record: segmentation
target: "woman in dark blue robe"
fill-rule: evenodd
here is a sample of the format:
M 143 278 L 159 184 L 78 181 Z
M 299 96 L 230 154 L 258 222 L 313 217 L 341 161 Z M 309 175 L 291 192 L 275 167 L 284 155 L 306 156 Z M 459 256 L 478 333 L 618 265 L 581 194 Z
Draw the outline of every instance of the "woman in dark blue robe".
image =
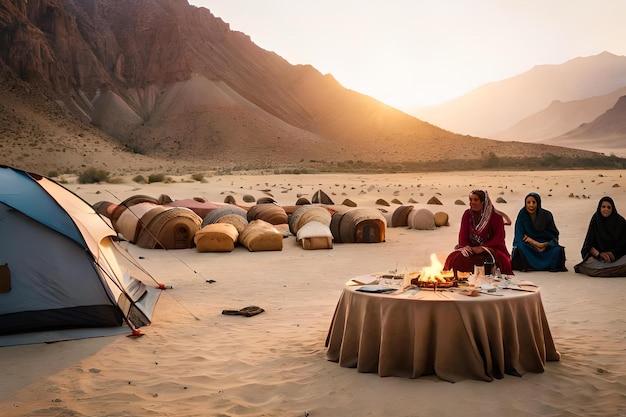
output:
M 522 271 L 567 271 L 565 264 L 565 255 L 564 248 L 558 243 L 559 232 L 551 212 L 542 208 L 540 195 L 531 191 L 525 198 L 525 207 L 520 210 L 516 220 L 512 256 L 512 269 Z

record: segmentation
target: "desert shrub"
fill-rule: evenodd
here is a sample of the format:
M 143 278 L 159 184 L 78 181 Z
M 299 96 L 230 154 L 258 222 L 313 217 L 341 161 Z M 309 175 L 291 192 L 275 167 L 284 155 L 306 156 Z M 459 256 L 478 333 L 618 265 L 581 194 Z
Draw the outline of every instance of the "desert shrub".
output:
M 162 173 L 158 173 L 154 174 L 150 174 L 148 178 L 148 183 L 163 182 L 165 181 L 165 175 Z
M 109 172 L 91 167 L 86 169 L 79 175 L 78 180 L 79 184 L 84 184 L 104 182 L 108 182 L 109 178 Z
M 147 182 L 146 178 L 142 175 L 138 175 L 132 178 L 133 181 L 140 184 L 146 184 Z
M 59 176 L 59 172 L 55 170 L 48 172 L 48 175 L 47 176 L 51 178 L 57 177 Z
M 205 182 L 204 175 L 205 174 L 200 173 L 196 173 L 191 176 L 193 180 L 200 182 Z

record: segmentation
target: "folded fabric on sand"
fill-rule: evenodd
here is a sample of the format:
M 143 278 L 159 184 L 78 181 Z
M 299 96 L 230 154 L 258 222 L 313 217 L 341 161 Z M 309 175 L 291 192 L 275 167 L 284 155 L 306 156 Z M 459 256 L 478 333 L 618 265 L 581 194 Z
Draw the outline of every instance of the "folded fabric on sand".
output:
M 574 266 L 575 272 L 585 274 L 592 277 L 626 277 L 626 255 L 611 263 L 603 262 L 597 259 L 591 258 Z

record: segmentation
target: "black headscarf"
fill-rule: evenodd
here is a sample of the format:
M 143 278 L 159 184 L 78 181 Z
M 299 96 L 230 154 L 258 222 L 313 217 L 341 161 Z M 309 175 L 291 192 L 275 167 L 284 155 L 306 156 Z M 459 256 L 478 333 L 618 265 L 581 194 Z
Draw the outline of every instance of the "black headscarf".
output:
M 617 259 L 626 253 L 626 220 L 618 213 L 613 200 L 611 197 L 605 196 L 600 199 L 596 210 L 591 219 L 583 247 L 581 251 L 583 258 L 589 257 L 589 250 L 593 247 L 602 252 L 612 252 Z M 612 207 L 611 214 L 607 217 L 602 216 L 601 211 L 602 202 L 609 202 Z
M 525 197 L 524 202 L 525 204 L 528 197 L 530 196 L 534 197 L 537 203 L 537 207 L 535 217 L 532 221 L 533 226 L 536 230 L 541 232 L 546 231 L 555 236 L 558 237 L 559 233 L 555 226 L 552 214 L 548 211 L 542 208 L 541 198 L 540 195 L 534 192 L 531 192 Z

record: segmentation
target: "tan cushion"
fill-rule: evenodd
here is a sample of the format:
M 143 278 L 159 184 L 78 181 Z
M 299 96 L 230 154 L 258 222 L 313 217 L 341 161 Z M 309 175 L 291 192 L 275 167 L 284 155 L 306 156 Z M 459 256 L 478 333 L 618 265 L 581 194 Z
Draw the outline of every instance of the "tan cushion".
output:
M 314 221 L 330 226 L 331 220 L 331 214 L 329 210 L 322 206 L 316 206 L 308 205 L 299 207 L 291 216 L 289 222 L 290 230 L 292 233 L 297 235 L 300 228 L 309 222 Z
M 283 234 L 271 224 L 263 220 L 252 220 L 239 236 L 239 242 L 251 252 L 258 251 L 278 251 L 282 250 L 283 240 Z
M 131 206 L 124 209 L 119 216 L 114 222 L 114 229 L 123 236 L 123 238 L 134 244 L 137 239 L 142 226 L 139 222 L 143 215 L 158 206 L 154 203 L 150 202 L 143 202 Z
M 233 250 L 238 239 L 239 233 L 234 225 L 227 223 L 213 223 L 215 224 L 210 224 L 197 231 L 194 236 L 194 241 L 198 252 L 229 252 Z
M 237 230 L 239 234 L 243 231 L 248 224 L 249 223 L 246 218 L 243 217 L 238 214 L 227 214 L 222 216 L 217 219 L 216 223 L 227 223 L 233 225 Z
M 443 212 L 438 212 L 434 214 L 434 221 L 436 226 L 439 227 L 445 226 L 449 226 L 449 217 L 447 213 Z

